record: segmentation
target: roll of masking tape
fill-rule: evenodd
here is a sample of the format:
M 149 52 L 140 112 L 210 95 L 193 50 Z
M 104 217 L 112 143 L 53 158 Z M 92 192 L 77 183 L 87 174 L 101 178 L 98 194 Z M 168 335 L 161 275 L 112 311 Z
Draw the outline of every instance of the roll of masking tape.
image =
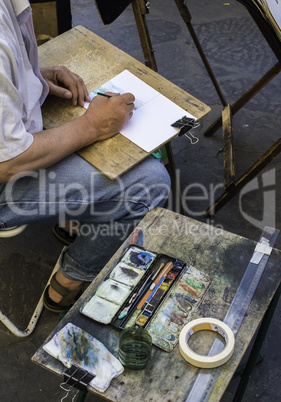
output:
M 233 332 L 229 327 L 229 326 L 221 321 L 214 318 L 200 318 L 192 321 L 185 325 L 181 331 L 179 339 L 179 344 L 180 352 L 186 361 L 197 367 L 204 368 L 212 368 L 217 367 L 223 364 L 229 360 L 233 353 L 234 349 L 235 342 L 235 338 Z M 211 356 L 201 355 L 193 351 L 188 344 L 190 338 L 196 331 L 207 330 L 215 331 L 224 338 L 225 342 L 225 346 L 223 350 L 219 353 Z

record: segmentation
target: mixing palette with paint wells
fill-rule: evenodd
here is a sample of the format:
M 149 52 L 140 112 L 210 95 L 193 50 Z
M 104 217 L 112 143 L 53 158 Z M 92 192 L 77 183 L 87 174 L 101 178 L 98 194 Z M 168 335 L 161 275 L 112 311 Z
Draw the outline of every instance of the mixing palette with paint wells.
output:
M 85 315 L 99 322 L 106 324 L 110 323 L 121 329 L 131 326 L 146 328 L 151 335 L 154 344 L 166 351 L 171 351 L 177 343 L 181 328 L 190 320 L 193 313 L 205 294 L 211 282 L 209 277 L 195 268 L 175 258 L 162 254 L 158 254 L 144 249 L 139 246 L 131 245 L 125 252 L 118 263 L 98 287 L 93 295 L 79 311 Z

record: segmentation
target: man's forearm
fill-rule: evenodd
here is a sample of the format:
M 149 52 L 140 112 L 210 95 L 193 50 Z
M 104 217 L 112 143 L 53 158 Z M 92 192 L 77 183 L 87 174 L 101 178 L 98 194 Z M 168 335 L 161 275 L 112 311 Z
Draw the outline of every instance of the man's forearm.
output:
M 115 93 L 111 98 L 106 98 L 97 96 L 91 102 L 88 109 L 81 117 L 77 118 L 70 122 L 55 128 L 33 134 L 34 140 L 31 146 L 24 152 L 11 160 L 0 163 L 0 183 L 8 182 L 15 174 L 28 171 L 36 171 L 40 169 L 48 167 L 76 151 L 96 141 L 107 139 L 118 133 L 121 129 L 132 116 L 133 112 L 134 95 L 128 93 L 120 95 Z
M 25 152 L 10 160 L 0 163 L 0 183 L 4 183 L 7 182 L 16 174 L 27 171 L 36 171 L 50 166 L 76 151 L 94 142 L 98 135 L 95 131 L 95 128 L 91 126 L 85 116 L 82 116 L 74 120 L 61 126 L 34 134 L 34 140 L 32 144 Z

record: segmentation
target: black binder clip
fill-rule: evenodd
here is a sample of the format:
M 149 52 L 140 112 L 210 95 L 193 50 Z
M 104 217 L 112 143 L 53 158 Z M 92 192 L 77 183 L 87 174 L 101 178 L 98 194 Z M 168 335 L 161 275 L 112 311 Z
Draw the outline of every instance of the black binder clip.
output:
M 84 370 L 74 365 L 71 366 L 71 367 L 64 372 L 64 382 L 60 384 L 60 389 L 61 387 L 67 393 L 61 401 L 63 401 L 63 399 L 67 398 L 68 394 L 72 391 L 73 387 L 81 391 L 86 392 L 87 392 L 87 388 L 88 384 L 92 381 L 92 379 L 96 376 Z
M 194 127 L 195 123 L 195 119 L 191 118 L 186 117 L 188 116 L 183 116 L 183 117 L 172 124 L 172 126 L 176 128 L 180 128 L 179 135 L 180 136 L 181 136 L 186 133 L 192 128 Z
M 196 144 L 199 140 L 198 138 L 194 136 L 191 132 L 189 133 L 187 133 L 193 128 L 197 128 L 199 125 L 199 123 L 196 123 L 194 118 L 190 118 L 186 116 L 183 116 L 183 117 L 172 124 L 170 125 L 172 126 L 180 129 L 178 136 L 186 135 L 189 140 L 190 140 L 191 144 Z

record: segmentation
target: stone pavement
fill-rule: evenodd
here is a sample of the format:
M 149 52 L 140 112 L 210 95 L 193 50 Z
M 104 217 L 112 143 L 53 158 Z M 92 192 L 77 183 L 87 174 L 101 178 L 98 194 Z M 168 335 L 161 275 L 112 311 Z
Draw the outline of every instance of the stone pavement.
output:
M 280 178 L 281 160 L 279 155 L 264 170 L 244 195 L 237 195 L 215 215 L 207 220 L 203 214 L 213 196 L 220 193 L 223 180 L 223 156 L 218 152 L 222 146 L 222 134 L 220 129 L 212 138 L 205 138 L 203 133 L 212 121 L 221 113 L 220 101 L 189 34 L 172 0 L 153 0 L 147 20 L 159 73 L 210 106 L 213 111 L 200 122 L 200 127 L 193 132 L 200 139 L 197 145 L 191 145 L 185 136 L 172 141 L 173 150 L 182 188 L 186 195 L 187 215 L 257 241 L 263 225 L 275 221 L 276 227 L 280 229 Z M 233 102 L 277 61 L 246 9 L 239 3 L 232 0 L 227 3 L 219 0 L 187 0 L 194 28 L 228 102 Z M 0 305 L 4 313 L 11 317 L 20 328 L 24 328 L 59 255 L 62 247 L 51 234 L 51 224 L 38 224 L 30 227 L 18 237 L 0 241 L 1 259 Z M 59 401 L 63 395 L 59 387 L 61 379 L 32 363 L 31 357 L 58 322 L 58 316 L 44 310 L 37 327 L 32 336 L 22 339 L 16 338 L 0 323 L 0 399 L 6 402 L 42 402 Z M 234 117 L 234 144 L 238 177 L 279 138 L 281 124 L 280 103 L 280 74 Z M 101 22 L 93 0 L 72 0 L 73 26 L 81 24 L 141 61 L 143 57 L 131 6 L 114 22 L 106 27 Z M 279 379 L 281 372 L 280 336 L 281 330 L 280 307 L 279 303 L 262 349 L 265 358 L 255 368 L 243 400 L 248 402 L 259 401 L 280 401 L 281 386 Z M 238 380 L 232 380 L 222 400 L 226 402 L 232 400 Z M 88 395 L 87 401 L 99 401 L 92 395 Z M 266 171 L 271 181 L 262 180 Z M 281 248 L 281 234 L 277 241 L 277 248 Z M 264 212 L 271 212 L 263 223 Z

